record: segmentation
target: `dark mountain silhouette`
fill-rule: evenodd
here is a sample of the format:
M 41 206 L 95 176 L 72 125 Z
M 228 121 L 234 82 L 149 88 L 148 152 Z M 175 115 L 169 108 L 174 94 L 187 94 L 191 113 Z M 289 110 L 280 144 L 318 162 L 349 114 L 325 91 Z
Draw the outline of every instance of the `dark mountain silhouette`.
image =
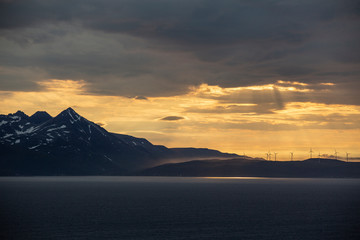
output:
M 46 112 L 44 111 L 37 111 L 37 112 L 33 114 L 33 115 L 29 117 L 29 121 L 34 124 L 40 124 L 45 122 L 53 118 Z
M 266 161 L 262 159 L 236 158 L 237 159 L 221 160 L 214 160 L 192 161 L 182 163 L 166 164 L 145 170 L 138 173 L 139 175 L 160 176 L 193 176 L 198 177 L 202 176 L 235 177 L 326 177 L 330 178 L 334 177 L 341 178 L 345 177 L 354 178 L 360 178 L 360 162 L 346 162 L 333 159 L 310 159 L 302 161 L 290 161 L 282 162 Z
M 100 126 L 84 118 L 75 112 L 72 108 L 68 108 L 54 118 L 45 112 L 37 112 L 30 117 L 21 111 L 7 115 L 0 115 L 0 175 L 112 175 L 127 174 L 135 170 L 155 166 L 174 159 L 185 161 L 191 158 L 227 158 L 236 157 L 236 154 L 229 154 L 207 149 L 173 149 L 155 145 L 144 139 L 126 135 L 111 133 Z

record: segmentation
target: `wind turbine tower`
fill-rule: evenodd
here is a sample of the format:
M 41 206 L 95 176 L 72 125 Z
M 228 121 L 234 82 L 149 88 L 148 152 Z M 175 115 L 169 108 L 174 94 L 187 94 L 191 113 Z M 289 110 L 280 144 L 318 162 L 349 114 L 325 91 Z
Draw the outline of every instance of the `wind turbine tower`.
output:
M 274 159 L 276 163 L 276 158 L 277 154 L 278 153 L 274 152 Z
M 293 161 L 293 152 L 290 152 L 291 156 L 291 161 Z
M 311 160 L 312 156 L 313 151 L 311 147 L 309 153 L 310 151 L 310 158 Z
M 348 157 L 350 153 L 346 152 L 346 159 L 348 163 L 348 159 L 350 159 Z
M 338 158 L 337 154 L 339 153 L 336 151 L 336 148 L 335 150 L 335 157 L 336 161 Z

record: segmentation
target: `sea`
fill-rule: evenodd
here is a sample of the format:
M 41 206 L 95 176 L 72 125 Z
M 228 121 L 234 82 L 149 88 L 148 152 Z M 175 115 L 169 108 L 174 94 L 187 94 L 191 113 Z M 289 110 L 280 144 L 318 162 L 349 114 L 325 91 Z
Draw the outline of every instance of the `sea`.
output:
M 111 239 L 152 240 L 229 239 L 255 240 L 264 239 L 297 239 L 301 240 L 308 239 L 360 239 L 360 179 L 308 179 L 270 178 L 201 178 L 179 177 L 65 177 L 0 177 L 0 240 L 11 239 Z

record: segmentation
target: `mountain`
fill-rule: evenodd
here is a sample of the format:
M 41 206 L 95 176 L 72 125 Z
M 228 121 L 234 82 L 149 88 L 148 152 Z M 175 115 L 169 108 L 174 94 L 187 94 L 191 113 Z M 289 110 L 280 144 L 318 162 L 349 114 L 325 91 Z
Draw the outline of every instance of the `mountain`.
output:
M 111 133 L 100 126 L 82 117 L 70 107 L 53 118 L 48 113 L 40 111 L 29 117 L 21 111 L 7 115 L 0 115 L 0 175 L 115 175 L 128 174 L 132 171 L 158 165 L 168 161 L 184 161 L 194 157 L 199 158 L 230 158 L 238 155 L 223 153 L 214 150 L 189 148 L 185 149 L 173 149 L 155 145 L 144 139 L 127 135 Z
M 45 122 L 53 118 L 46 112 L 44 111 L 38 111 L 35 113 L 31 116 L 30 115 L 29 121 L 34 124 L 40 124 Z
M 360 162 L 346 162 L 333 159 L 310 159 L 302 161 L 290 161 L 282 162 L 266 161 L 262 159 L 236 158 L 237 159 L 217 160 L 190 161 L 181 163 L 166 164 L 144 170 L 138 173 L 138 175 L 155 176 L 184 176 L 201 177 L 205 176 L 220 177 L 302 177 L 323 177 L 334 178 L 332 177 L 342 178 L 346 177 L 351 178 L 360 178 Z

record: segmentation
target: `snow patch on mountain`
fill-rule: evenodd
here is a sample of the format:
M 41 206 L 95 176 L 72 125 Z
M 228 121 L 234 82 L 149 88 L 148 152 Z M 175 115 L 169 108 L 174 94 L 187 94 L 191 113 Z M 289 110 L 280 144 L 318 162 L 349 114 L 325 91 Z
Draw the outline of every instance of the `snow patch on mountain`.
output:
M 24 131 L 19 131 L 15 130 L 15 131 L 17 135 L 28 134 L 34 132 L 35 129 L 36 131 L 35 127 L 31 126 L 33 127 L 31 127 Z
M 104 156 L 105 158 L 112 162 L 113 162 L 113 160 L 107 156 L 105 154 Z
M 8 123 L 8 121 L 3 120 L 0 122 L 0 126 L 1 126 Z
M 66 125 L 62 125 L 62 126 L 56 128 L 52 128 L 47 130 L 48 132 L 57 130 L 61 129 L 66 128 Z
M 69 108 L 68 110 L 67 108 L 67 113 L 69 114 L 72 119 L 71 121 L 70 119 L 71 124 L 72 124 L 80 120 L 82 118 L 74 112 L 74 111 Z M 71 113 L 72 111 L 73 113 L 73 114 Z M 73 115 L 74 113 L 74 117 Z
M 38 144 L 38 145 L 30 147 L 27 148 L 31 150 L 36 148 L 42 145 L 40 144 Z

